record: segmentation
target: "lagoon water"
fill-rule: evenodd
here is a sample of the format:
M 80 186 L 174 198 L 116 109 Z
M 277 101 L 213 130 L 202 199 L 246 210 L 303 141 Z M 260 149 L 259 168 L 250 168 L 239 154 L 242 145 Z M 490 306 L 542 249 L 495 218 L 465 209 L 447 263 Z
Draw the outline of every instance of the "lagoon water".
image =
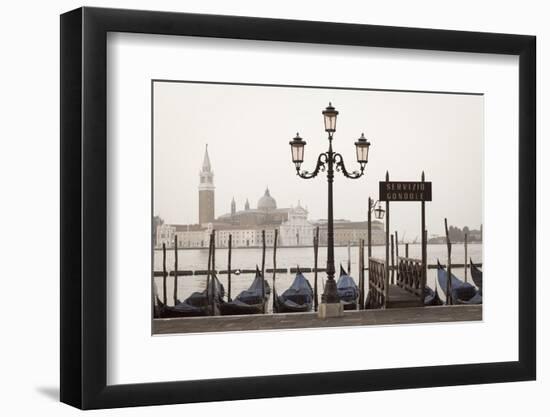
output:
M 301 248 L 277 248 L 277 268 L 287 268 L 299 266 L 306 268 L 313 268 L 313 247 L 305 247 Z M 178 249 L 178 270 L 207 270 L 208 254 L 208 249 Z M 240 248 L 232 250 L 232 269 L 254 269 L 257 265 L 261 266 L 261 248 Z M 202 291 L 206 284 L 206 276 L 193 276 L 178 277 L 178 300 L 183 300 L 195 291 Z M 447 262 L 447 246 L 443 244 L 427 245 L 427 258 L 428 264 L 434 264 L 439 260 L 445 266 Z M 254 274 L 244 274 L 238 275 L 232 274 L 232 297 L 234 298 L 239 292 L 248 288 L 254 278 Z M 290 286 L 296 274 L 284 273 L 277 273 L 275 284 L 279 295 Z M 335 247 L 336 280 L 338 276 L 340 263 L 347 269 L 348 257 L 348 247 Z M 350 247 L 351 275 L 358 284 L 358 267 L 359 251 L 358 247 Z M 482 263 L 482 245 L 470 243 L 468 247 L 468 256 L 476 263 Z M 216 270 L 227 270 L 227 249 L 216 249 Z M 464 263 L 464 244 L 453 244 L 452 251 L 452 263 Z M 409 244 L 409 257 L 421 259 L 421 244 Z M 167 299 L 169 305 L 173 304 L 173 287 L 174 277 L 168 276 L 167 281 Z M 154 250 L 154 268 L 157 272 L 162 270 L 162 250 Z M 174 268 L 174 250 L 167 250 L 166 268 L 170 273 Z M 436 269 L 428 269 L 427 285 L 433 288 L 436 283 Z M 372 251 L 373 257 L 385 259 L 385 246 L 375 246 Z M 320 247 L 318 266 L 323 269 L 326 265 L 326 247 Z M 268 248 L 266 252 L 266 269 L 273 267 L 273 250 Z M 321 271 L 318 275 L 319 297 L 323 290 L 323 284 L 327 275 Z M 154 277 L 159 296 L 162 300 L 162 277 Z M 460 279 L 464 279 L 464 267 L 453 268 L 452 272 Z M 219 279 L 227 290 L 227 274 L 218 274 Z M 405 244 L 399 244 L 399 256 L 405 256 Z M 306 277 L 313 287 L 313 273 L 304 273 Z M 266 273 L 266 278 L 271 286 L 273 273 Z M 468 281 L 473 282 L 468 269 Z M 268 304 L 271 312 L 272 300 Z M 365 258 L 367 258 L 367 251 L 365 247 Z M 368 280 L 368 271 L 364 278 Z

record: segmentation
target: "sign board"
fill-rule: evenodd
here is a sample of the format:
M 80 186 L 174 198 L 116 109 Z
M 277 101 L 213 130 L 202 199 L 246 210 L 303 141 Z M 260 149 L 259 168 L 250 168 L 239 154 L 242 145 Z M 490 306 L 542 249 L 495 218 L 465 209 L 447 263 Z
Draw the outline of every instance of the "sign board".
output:
M 395 202 L 402 201 L 432 201 L 432 182 L 412 181 L 381 181 L 379 184 L 379 201 L 386 201 Z

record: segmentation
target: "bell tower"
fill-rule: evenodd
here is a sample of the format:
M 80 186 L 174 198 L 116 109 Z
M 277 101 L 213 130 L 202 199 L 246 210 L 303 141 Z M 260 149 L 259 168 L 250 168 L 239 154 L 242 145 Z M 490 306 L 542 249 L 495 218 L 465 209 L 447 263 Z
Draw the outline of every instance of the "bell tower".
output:
M 199 174 L 200 179 L 199 188 L 199 224 L 205 224 L 214 221 L 215 215 L 214 205 L 215 205 L 214 195 L 215 189 L 213 181 L 214 175 L 211 166 L 208 151 L 208 144 L 206 147 L 201 170 Z

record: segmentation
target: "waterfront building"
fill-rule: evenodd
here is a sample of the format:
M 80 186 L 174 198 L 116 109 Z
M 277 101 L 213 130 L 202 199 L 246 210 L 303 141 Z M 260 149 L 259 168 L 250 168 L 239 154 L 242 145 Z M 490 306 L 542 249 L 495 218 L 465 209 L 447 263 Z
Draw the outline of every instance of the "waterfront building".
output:
M 263 195 L 258 201 L 256 209 L 251 209 L 247 199 L 244 210 L 237 210 L 232 200 L 231 207 L 231 211 L 218 217 L 215 221 L 215 225 L 220 225 L 257 226 L 263 225 L 268 226 L 279 225 L 288 218 L 288 208 L 277 208 L 276 200 L 272 197 L 267 187 Z
M 173 246 L 175 233 L 176 231 L 176 226 L 168 224 L 157 225 L 156 232 L 156 243 L 155 247 L 161 248 L 164 243 L 168 247 Z
M 364 239 L 365 243 L 368 241 L 368 222 L 364 221 L 358 222 L 341 219 L 334 219 L 334 244 L 337 246 L 345 246 L 349 244 L 353 245 L 357 245 L 360 239 Z M 385 234 L 384 225 L 381 221 L 373 220 L 371 226 L 371 237 L 373 245 L 381 245 L 385 244 Z M 315 222 L 315 226 L 319 226 L 319 240 L 321 245 L 327 245 L 327 220 L 320 220 Z
M 214 221 L 215 211 L 215 198 L 214 175 L 212 170 L 208 153 L 208 145 L 206 145 L 202 168 L 199 174 L 200 179 L 199 186 L 199 224 L 204 225 L 213 221 Z
M 176 235 L 178 239 L 178 247 L 185 248 L 207 248 L 209 244 L 210 234 L 212 230 L 212 223 L 205 227 L 199 224 L 185 225 L 173 225 L 163 224 L 157 228 L 157 236 L 158 248 L 162 247 L 163 242 L 167 248 L 173 248 Z
M 287 215 L 287 220 L 282 222 L 279 229 L 280 233 L 280 242 L 282 246 L 310 246 L 313 244 L 313 240 L 315 227 L 308 219 L 308 211 L 299 204 L 296 207 L 289 209 Z
M 217 239 L 220 246 L 226 246 L 230 232 L 233 236 L 232 241 L 233 246 L 238 247 L 261 246 L 261 231 L 266 230 L 266 245 L 273 245 L 274 230 L 279 229 L 278 246 L 311 246 L 313 241 L 314 225 L 308 221 L 308 211 L 299 204 L 295 207 L 285 208 L 278 208 L 276 200 L 271 194 L 268 187 L 260 198 L 255 209 L 251 208 L 247 198 L 243 210 L 237 210 L 235 200 L 231 201 L 231 211 L 217 218 L 213 225 L 217 232 Z
M 153 219 L 152 235 L 153 245 L 155 247 L 158 245 L 157 240 L 157 228 L 164 223 L 163 219 L 159 216 L 154 216 Z
M 230 201 L 228 213 L 215 218 L 215 197 L 214 176 L 207 148 L 206 147 L 201 169 L 199 173 L 199 214 L 198 223 L 184 225 L 159 223 L 156 228 L 156 247 L 161 248 L 163 243 L 168 247 L 173 247 L 175 235 L 178 239 L 178 246 L 182 248 L 208 248 L 211 230 L 216 229 L 216 247 L 228 247 L 229 235 L 232 235 L 232 244 L 235 248 L 258 247 L 262 246 L 262 230 L 265 230 L 267 246 L 273 246 L 275 230 L 279 231 L 277 245 L 281 247 L 312 246 L 315 227 L 320 226 L 320 245 L 326 245 L 326 221 L 311 222 L 308 218 L 308 210 L 301 205 L 279 208 L 268 187 L 257 201 L 256 208 L 252 208 L 247 198 L 242 210 L 238 210 L 235 198 Z M 367 239 L 367 222 L 352 222 L 345 220 L 335 220 L 335 245 L 357 244 L 360 239 Z M 382 222 L 374 221 L 372 225 L 373 244 L 383 244 L 385 240 Z
M 273 228 L 270 229 L 263 226 L 253 226 L 245 227 L 239 226 L 223 225 L 225 226 L 216 227 L 216 247 L 228 247 L 229 235 L 232 235 L 232 247 L 260 247 L 262 244 L 262 230 L 265 230 L 266 242 L 266 246 L 273 246 L 275 229 Z

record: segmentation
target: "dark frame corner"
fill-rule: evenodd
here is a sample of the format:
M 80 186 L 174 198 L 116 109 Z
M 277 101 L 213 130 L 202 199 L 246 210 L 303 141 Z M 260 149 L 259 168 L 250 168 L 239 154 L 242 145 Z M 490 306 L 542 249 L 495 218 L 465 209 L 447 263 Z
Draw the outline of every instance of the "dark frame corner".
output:
M 337 393 L 532 380 L 536 378 L 536 74 L 536 38 L 532 36 L 302 21 L 95 8 L 81 8 L 61 15 L 61 179 L 61 401 L 79 408 L 86 409 Z M 519 361 L 511 362 L 272 376 L 106 386 L 106 323 L 106 191 L 107 185 L 106 162 L 106 36 L 109 31 L 279 41 L 518 55 L 519 62 L 519 277 Z

